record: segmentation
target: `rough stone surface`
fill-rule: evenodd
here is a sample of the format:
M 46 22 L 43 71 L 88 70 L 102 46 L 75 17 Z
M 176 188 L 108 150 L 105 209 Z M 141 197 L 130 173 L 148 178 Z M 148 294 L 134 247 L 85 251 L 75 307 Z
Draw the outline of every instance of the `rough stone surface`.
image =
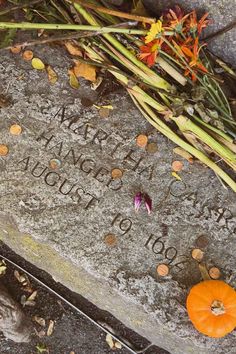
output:
M 18 56 L 5 54 L 0 57 L 0 71 L 2 91 L 7 90 L 12 104 L 0 110 L 0 143 L 9 146 L 9 155 L 0 158 L 1 179 L 0 190 L 0 237 L 16 251 L 38 266 L 50 272 L 55 278 L 103 308 L 111 312 L 122 321 L 153 342 L 174 354 L 190 353 L 199 354 L 236 354 L 235 332 L 222 339 L 211 339 L 199 334 L 193 327 L 188 319 L 185 306 L 186 296 L 191 286 L 201 280 L 197 264 L 191 257 L 191 251 L 200 235 L 206 235 L 209 241 L 205 254 L 205 261 L 208 267 L 215 265 L 222 271 L 223 279 L 236 287 L 235 258 L 235 237 L 236 233 L 235 196 L 230 190 L 225 190 L 213 173 L 198 163 L 190 164 L 184 160 L 184 169 L 180 174 L 183 181 L 177 181 L 171 174 L 171 162 L 180 158 L 172 154 L 174 145 L 155 131 L 134 107 L 128 96 L 111 94 L 104 103 L 110 103 L 114 108 L 108 118 L 101 118 L 96 107 L 84 108 L 81 103 L 81 97 L 89 97 L 93 94 L 86 83 L 76 92 L 68 86 L 67 71 L 70 61 L 58 49 L 39 49 L 38 55 L 55 69 L 60 79 L 53 87 L 49 84 L 45 73 L 34 70 Z M 153 201 L 153 211 L 149 216 L 143 204 L 138 214 L 133 210 L 133 196 L 140 190 L 149 194 Z M 150 142 L 156 142 L 159 150 L 152 154 L 136 146 L 135 137 L 142 133 L 147 134 Z M 156 268 L 159 263 L 169 264 L 170 274 L 162 279 L 156 275 Z M 9 134 L 9 128 L 14 122 L 23 126 L 23 132 L 19 137 Z M 119 168 L 124 172 L 121 179 L 111 180 L 110 173 L 113 168 Z M 117 241 L 112 247 L 104 243 L 106 234 L 113 234 Z M 57 159 L 62 163 L 58 170 L 49 169 L 50 159 Z
M 187 0 L 189 1 L 183 0 L 174 1 L 172 0 L 144 0 L 145 6 L 151 10 L 154 14 L 160 15 L 164 8 L 168 8 L 178 3 L 183 9 L 190 11 L 196 9 L 199 15 L 200 16 L 206 12 L 209 12 L 209 16 L 212 20 L 212 24 L 208 28 L 204 30 L 204 34 L 203 37 L 207 37 L 207 36 L 220 30 L 231 24 L 236 19 L 235 6 L 235 0 Z M 236 42 L 236 28 L 233 29 L 226 33 L 219 36 L 213 40 L 210 41 L 208 47 L 213 53 L 231 64 L 236 68 L 236 58 L 235 54 Z

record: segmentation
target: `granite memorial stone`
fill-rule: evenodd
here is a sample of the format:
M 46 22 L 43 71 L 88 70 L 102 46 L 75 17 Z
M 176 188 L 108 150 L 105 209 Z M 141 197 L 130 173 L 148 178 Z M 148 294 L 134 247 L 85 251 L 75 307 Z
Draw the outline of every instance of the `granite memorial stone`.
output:
M 201 280 L 197 262 L 191 255 L 193 248 L 201 248 L 204 253 L 204 261 L 209 268 L 215 266 L 220 269 L 224 280 L 236 287 L 235 259 L 236 242 L 235 194 L 224 188 L 213 172 L 197 162 L 191 164 L 173 153 L 174 145 L 151 127 L 137 110 L 126 93 L 112 93 L 95 106 L 85 107 L 80 101 L 95 96 L 88 83 L 82 81 L 79 90 L 73 90 L 68 83 L 67 70 L 70 65 L 70 60 L 61 49 L 44 47 L 35 49 L 35 54 L 56 70 L 59 79 L 55 85 L 50 85 L 45 72 L 35 70 L 19 56 L 6 53 L 0 57 L 1 94 L 8 97 L 8 103 L 0 109 L 0 144 L 7 147 L 6 155 L 0 157 L 0 234 L 3 241 L 27 259 L 48 272 L 57 280 L 86 297 L 97 305 L 109 311 L 126 324 L 153 342 L 174 354 L 190 353 L 199 354 L 236 354 L 236 332 L 222 339 L 211 339 L 199 334 L 193 327 L 188 318 L 185 303 L 189 288 Z M 147 193 L 152 200 L 153 209 L 149 216 L 143 204 L 138 212 L 134 211 L 133 199 L 137 192 Z M 180 182 L 171 175 L 171 163 L 178 158 L 184 163 Z M 153 150 L 137 146 L 136 138 L 140 133 L 148 136 L 148 142 L 158 147 Z M 97 107 L 103 104 L 112 104 L 109 116 L 102 118 Z M 165 278 L 157 274 L 157 266 L 164 263 L 170 270 Z M 16 124 L 23 129 L 18 134 L 12 134 L 11 126 Z M 111 174 L 117 168 L 121 173 Z

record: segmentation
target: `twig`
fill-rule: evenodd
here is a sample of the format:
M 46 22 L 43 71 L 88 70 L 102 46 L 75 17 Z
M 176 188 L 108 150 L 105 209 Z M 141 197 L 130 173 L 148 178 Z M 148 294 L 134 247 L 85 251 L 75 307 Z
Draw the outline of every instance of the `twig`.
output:
M 11 7 L 4 10 L 0 12 L 0 16 L 4 15 L 12 11 L 24 8 L 29 7 L 33 5 L 35 5 L 41 2 L 46 1 L 44 0 L 34 0 L 29 3 L 19 4 L 21 5 L 11 6 Z
M 89 3 L 86 2 L 88 1 L 80 0 L 71 0 L 72 3 L 77 3 L 87 8 L 95 10 L 99 12 L 104 13 L 118 17 L 122 18 L 131 19 L 136 21 L 141 22 L 152 24 L 156 22 L 156 19 L 154 18 L 150 18 L 142 16 L 131 14 L 111 9 L 109 9 L 105 7 L 99 6 Z
M 236 27 L 236 21 L 234 21 L 228 25 L 222 29 L 221 29 L 218 31 L 214 33 L 213 33 L 208 36 L 204 38 L 203 37 L 203 41 L 207 41 L 208 42 L 225 33 L 229 31 L 235 27 Z

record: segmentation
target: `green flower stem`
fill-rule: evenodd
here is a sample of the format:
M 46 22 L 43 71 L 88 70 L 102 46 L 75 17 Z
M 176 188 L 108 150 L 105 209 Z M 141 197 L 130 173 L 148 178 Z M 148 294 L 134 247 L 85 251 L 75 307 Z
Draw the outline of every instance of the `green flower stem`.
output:
M 202 141 L 206 144 L 214 151 L 220 156 L 225 159 L 235 163 L 236 161 L 236 154 L 226 147 L 223 146 L 213 138 L 201 128 L 198 126 L 188 118 L 182 115 L 181 115 L 177 117 L 172 117 L 172 120 L 174 120 L 179 128 L 182 132 L 192 132 L 198 139 Z
M 35 29 L 58 30 L 70 30 L 91 31 L 103 33 L 112 33 L 110 32 L 117 33 L 137 34 L 141 34 L 143 35 L 147 33 L 147 30 L 132 29 L 128 29 L 117 27 L 110 27 L 108 26 L 106 27 L 94 25 L 85 25 L 65 24 L 61 24 L 39 23 L 33 23 L 23 22 L 19 23 L 9 22 L 0 22 L 0 29 L 9 29 L 13 28 L 18 29 L 24 29 L 26 30 L 31 29 Z
M 231 187 L 234 192 L 236 192 L 236 182 L 215 163 L 210 159 L 203 153 L 189 144 L 183 140 L 176 134 L 168 131 L 159 126 L 159 125 L 156 121 L 156 115 L 146 103 L 137 99 L 137 106 L 141 112 L 146 118 L 149 122 L 151 124 L 159 131 L 164 135 L 195 157 L 209 167 L 224 181 Z M 135 101 L 135 97 L 133 100 Z
M 162 78 L 153 71 L 150 69 L 133 55 L 130 51 L 117 40 L 112 35 L 103 33 L 103 37 L 108 41 L 121 53 L 135 65 L 140 69 L 146 74 L 147 74 L 149 78 L 149 82 L 150 84 L 151 82 L 154 87 L 158 87 L 167 91 L 170 91 L 171 85 L 170 87 L 169 83 Z M 84 17 L 86 21 L 90 23 L 90 25 L 96 26 L 98 23 L 94 17 L 86 11 L 83 7 L 78 4 L 74 3 L 74 6 L 77 11 Z
M 216 134 L 220 136 L 227 141 L 231 143 L 233 143 L 233 138 L 232 138 L 225 133 L 219 129 L 203 121 L 202 119 L 195 115 L 192 115 L 193 118 L 199 123 L 215 133 L 214 135 L 216 135 Z

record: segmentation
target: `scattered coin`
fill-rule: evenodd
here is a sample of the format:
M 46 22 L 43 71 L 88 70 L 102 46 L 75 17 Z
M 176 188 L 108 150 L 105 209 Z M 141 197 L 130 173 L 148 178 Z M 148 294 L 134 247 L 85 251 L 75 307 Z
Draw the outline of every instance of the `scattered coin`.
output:
M 7 146 L 3 144 L 0 144 L 0 156 L 6 156 L 8 154 L 9 150 Z
M 115 169 L 112 169 L 111 174 L 112 178 L 115 179 L 121 178 L 123 175 L 123 171 L 117 168 L 113 168 Z
M 196 245 L 200 248 L 204 248 L 207 247 L 209 242 L 206 236 L 204 235 L 202 235 L 198 237 L 196 241 Z
M 220 270 L 216 267 L 213 267 L 209 269 L 209 274 L 212 279 L 219 279 L 221 275 L 221 274 Z
M 169 267 L 165 264 L 159 264 L 157 267 L 156 272 L 157 270 L 158 275 L 163 276 L 167 276 L 169 273 Z
M 201 250 L 196 248 L 197 249 L 193 249 L 191 254 L 193 259 L 194 259 L 200 262 L 203 258 L 204 254 L 205 253 Z
M 23 52 L 22 56 L 24 60 L 28 61 L 32 60 L 34 55 L 32 51 L 31 50 L 27 50 Z
M 112 246 L 116 245 L 117 241 L 117 239 L 115 235 L 113 234 L 107 234 L 104 239 L 104 243 L 105 242 L 107 246 Z
M 13 54 L 17 54 L 20 53 L 21 49 L 21 47 L 19 46 L 14 46 L 10 48 L 10 50 Z
M 61 167 L 61 161 L 57 159 L 51 159 L 49 162 L 50 169 L 51 167 L 53 170 L 58 169 Z
M 152 142 L 153 143 L 148 143 L 146 147 L 146 151 L 149 153 L 154 153 L 158 151 L 158 147 L 156 143 Z
M 173 161 L 172 164 L 172 170 L 176 172 L 178 172 L 182 170 L 183 168 L 183 163 L 180 161 Z
M 141 134 L 137 136 L 136 139 L 136 144 L 140 147 L 144 147 L 146 146 L 148 141 L 148 137 L 146 135 L 142 134 Z
M 17 124 L 12 124 L 14 125 L 11 125 L 10 129 L 10 133 L 13 135 L 20 135 L 22 131 L 22 130 L 21 126 Z

